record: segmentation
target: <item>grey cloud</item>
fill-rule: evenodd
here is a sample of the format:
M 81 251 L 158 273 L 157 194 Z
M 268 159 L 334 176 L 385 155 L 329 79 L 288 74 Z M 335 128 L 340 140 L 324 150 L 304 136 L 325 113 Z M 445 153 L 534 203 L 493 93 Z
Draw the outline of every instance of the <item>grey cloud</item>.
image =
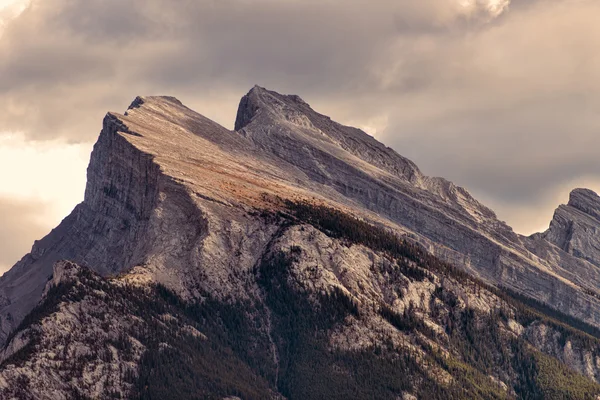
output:
M 199 1 L 181 0 L 34 0 L 34 6 L 8 27 L 0 44 L 0 117 L 7 129 L 24 130 L 33 137 L 71 136 L 81 140 L 82 131 L 92 126 L 91 114 L 108 107 L 123 107 L 132 96 L 147 92 L 170 92 L 195 99 L 220 90 L 243 92 L 255 82 L 286 91 L 304 91 L 306 96 L 328 97 L 328 93 L 340 93 L 341 97 L 364 93 L 377 86 L 379 77 L 373 71 L 378 64 L 386 61 L 386 54 L 398 34 L 417 35 L 452 27 L 459 18 L 457 6 L 446 0 L 423 0 L 417 5 L 412 0 L 380 1 L 350 0 L 341 7 L 336 1 L 208 0 Z M 399 21 L 410 22 L 415 28 L 398 29 Z M 89 133 L 82 138 L 89 140 L 94 133 Z
M 44 202 L 29 201 L 0 197 L 0 220 L 3 222 L 0 225 L 0 274 L 6 271 L 17 261 L 31 249 L 32 243 L 32 238 L 41 238 L 44 234 L 48 233 L 49 229 L 38 221 L 47 206 Z

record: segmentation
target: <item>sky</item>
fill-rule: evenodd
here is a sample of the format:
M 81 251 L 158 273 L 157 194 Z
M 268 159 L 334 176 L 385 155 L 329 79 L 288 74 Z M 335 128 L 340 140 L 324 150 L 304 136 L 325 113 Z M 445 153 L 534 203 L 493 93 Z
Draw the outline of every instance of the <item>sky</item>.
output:
M 204 115 L 232 129 L 238 101 L 255 83 L 281 93 L 297 94 L 319 111 L 342 123 L 359 127 L 415 162 L 427 175 L 442 176 L 464 187 L 521 234 L 546 230 L 556 206 L 567 201 L 570 190 L 578 186 L 600 191 L 600 51 L 600 0 L 99 0 L 0 0 L 0 272 L 9 268 L 83 199 L 87 163 L 106 111 L 122 112 L 137 95 L 172 95 Z

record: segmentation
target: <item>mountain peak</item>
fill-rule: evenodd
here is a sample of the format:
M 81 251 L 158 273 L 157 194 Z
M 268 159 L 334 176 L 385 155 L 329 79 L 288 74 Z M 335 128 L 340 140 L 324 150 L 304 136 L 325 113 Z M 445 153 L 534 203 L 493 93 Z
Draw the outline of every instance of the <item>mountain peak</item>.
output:
M 137 96 L 127 109 L 128 110 L 138 108 L 144 104 L 144 100 L 142 96 Z
M 577 209 L 595 218 L 600 220 L 600 196 L 592 190 L 583 188 L 578 188 L 573 190 L 570 194 L 568 205 Z
M 182 102 L 175 97 L 171 96 L 137 96 L 126 110 L 128 111 L 142 107 L 145 104 L 149 102 L 152 103 L 171 103 L 177 106 L 184 106 Z
M 308 104 L 298 95 L 283 95 L 260 86 L 255 85 L 240 101 L 236 118 L 235 127 L 236 131 L 242 129 L 250 123 L 261 109 L 268 109 L 276 115 L 284 115 L 291 110 L 301 107 L 307 110 L 312 110 Z
M 243 128 L 251 122 L 259 108 L 258 104 L 257 99 L 260 95 L 260 92 L 264 90 L 264 89 L 256 85 L 244 96 L 241 99 L 239 104 L 235 124 L 233 129 L 237 131 Z
M 577 188 L 571 192 L 568 204 L 558 207 L 555 212 L 549 228 L 544 234 L 546 239 L 568 253 L 590 262 L 600 267 L 600 242 L 596 233 L 600 228 L 600 197 L 592 190 L 581 188 Z

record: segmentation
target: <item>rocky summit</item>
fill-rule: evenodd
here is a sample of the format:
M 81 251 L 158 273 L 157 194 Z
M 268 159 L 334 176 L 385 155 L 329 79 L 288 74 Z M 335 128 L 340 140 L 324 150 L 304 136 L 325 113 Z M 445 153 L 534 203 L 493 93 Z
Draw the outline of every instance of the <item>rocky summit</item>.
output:
M 568 204 L 560 206 L 556 211 L 548 231 L 544 233 L 544 238 L 564 251 L 574 256 L 588 261 L 596 266 L 600 267 L 600 226 L 600 197 L 595 193 L 590 190 L 584 189 L 576 189 L 571 194 Z
M 344 126 L 317 112 L 298 96 L 282 95 L 257 86 L 241 99 L 233 132 L 189 109 L 173 97 L 137 97 L 125 113 L 107 113 L 90 161 L 84 201 L 0 280 L 0 399 L 169 398 L 317 399 L 321 398 L 408 399 L 596 398 L 600 393 L 600 245 L 600 197 L 586 189 L 573 190 L 569 203 L 558 208 L 547 232 L 525 237 L 517 234 L 465 190 L 444 179 L 425 176 L 416 165 L 359 129 Z

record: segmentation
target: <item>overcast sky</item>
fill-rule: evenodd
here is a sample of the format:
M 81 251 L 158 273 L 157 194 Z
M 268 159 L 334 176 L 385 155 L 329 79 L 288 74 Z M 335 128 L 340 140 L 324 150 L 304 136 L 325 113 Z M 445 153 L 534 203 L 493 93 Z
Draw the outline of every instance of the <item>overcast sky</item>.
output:
M 546 229 L 556 206 L 566 201 L 573 187 L 600 189 L 600 23 L 600 0 L 69 0 L 0 0 L 0 271 L 9 267 L 30 249 L 32 243 L 50 230 L 83 198 L 86 164 L 106 111 L 123 111 L 136 95 L 168 94 L 231 129 L 239 98 L 255 84 L 284 93 L 298 94 L 317 110 L 343 123 L 358 126 L 417 163 L 426 174 L 446 177 L 469 190 L 522 234 Z

